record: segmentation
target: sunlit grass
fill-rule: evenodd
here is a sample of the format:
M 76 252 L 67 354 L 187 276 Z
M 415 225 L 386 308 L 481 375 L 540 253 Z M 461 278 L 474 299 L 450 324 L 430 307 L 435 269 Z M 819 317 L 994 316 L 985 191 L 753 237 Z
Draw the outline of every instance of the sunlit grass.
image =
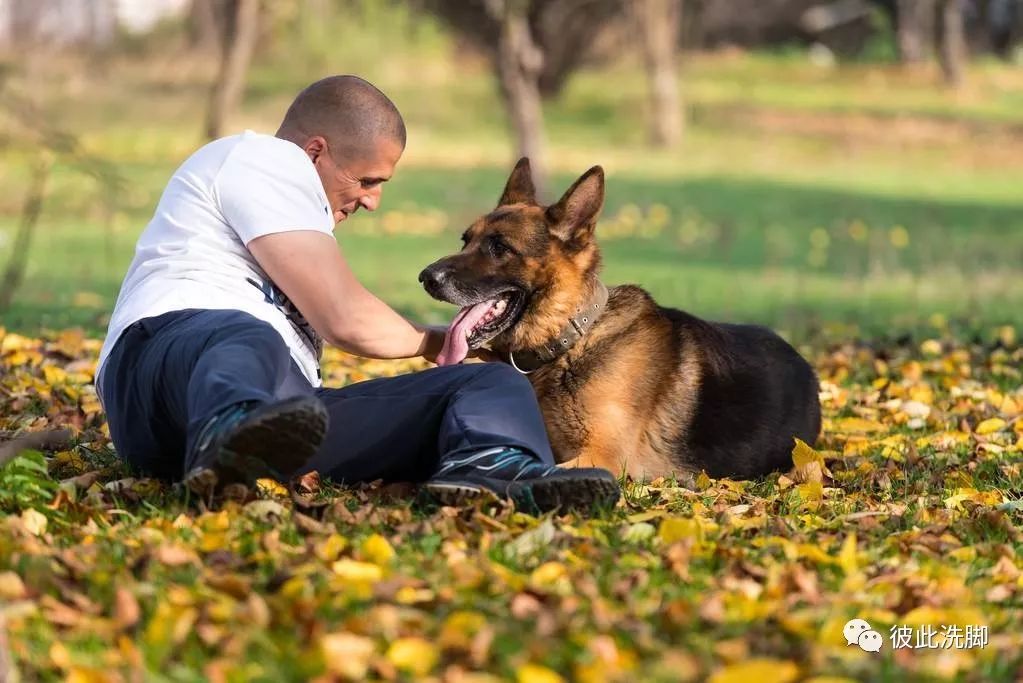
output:
M 654 150 L 645 145 L 643 78 L 632 59 L 578 74 L 560 99 L 546 104 L 550 201 L 590 165 L 602 164 L 608 173 L 606 209 L 597 234 L 604 246 L 607 283 L 636 282 L 649 288 L 660 301 L 711 317 L 756 320 L 799 331 L 831 321 L 857 321 L 873 331 L 914 327 L 936 313 L 983 327 L 1023 319 L 1020 260 L 1023 255 L 1023 147 L 1014 136 L 1023 119 L 1020 72 L 985 62 L 972 71 L 968 90 L 956 96 L 938 85 L 932 74 L 861 63 L 823 70 L 793 55 L 701 55 L 684 57 L 683 84 L 691 119 L 685 141 L 677 151 Z M 451 312 L 422 294 L 414 278 L 423 265 L 457 247 L 456 236 L 471 219 L 492 206 L 514 159 L 496 89 L 483 61 L 456 53 L 434 25 L 409 27 L 409 17 L 395 15 L 383 40 L 396 49 L 389 61 L 367 58 L 363 37 L 294 52 L 275 47 L 253 69 L 246 106 L 235 118 L 235 127 L 272 131 L 293 94 L 312 78 L 334 71 L 356 71 L 379 83 L 406 113 L 409 145 L 377 215 L 360 214 L 337 230 L 346 254 L 367 284 L 405 312 L 439 321 Z M 91 178 L 58 166 L 36 236 L 27 281 L 1 323 L 18 328 L 80 324 L 101 331 L 134 246 L 171 172 L 198 145 L 209 64 L 156 51 L 140 57 L 110 59 L 91 71 L 70 59 L 48 64 L 33 91 L 47 117 L 80 137 L 86 150 L 113 163 L 125 182 L 112 197 Z M 8 149 L 0 163 L 0 261 L 9 255 L 33 149 Z M 29 80 L 15 78 L 13 86 L 28 91 Z

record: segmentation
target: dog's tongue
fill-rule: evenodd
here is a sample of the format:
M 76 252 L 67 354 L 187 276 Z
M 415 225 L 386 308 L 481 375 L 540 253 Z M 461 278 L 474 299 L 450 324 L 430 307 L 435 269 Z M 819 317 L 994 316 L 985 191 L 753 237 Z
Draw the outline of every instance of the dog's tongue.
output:
M 450 365 L 459 363 L 465 359 L 469 350 L 467 338 L 472 329 L 484 316 L 497 301 L 491 300 L 462 308 L 452 322 L 446 334 L 444 344 L 440 353 L 437 358 L 438 366 Z

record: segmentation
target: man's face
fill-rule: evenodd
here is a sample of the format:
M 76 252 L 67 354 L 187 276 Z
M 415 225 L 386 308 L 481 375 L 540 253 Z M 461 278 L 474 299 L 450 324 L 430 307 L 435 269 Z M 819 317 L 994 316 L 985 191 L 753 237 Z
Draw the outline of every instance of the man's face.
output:
M 339 223 L 362 207 L 370 211 L 376 210 L 380 202 L 383 183 L 390 179 L 404 149 L 395 140 L 381 139 L 359 158 L 335 160 L 325 140 L 318 137 L 310 140 L 305 148 L 316 168 L 332 210 L 335 223 Z

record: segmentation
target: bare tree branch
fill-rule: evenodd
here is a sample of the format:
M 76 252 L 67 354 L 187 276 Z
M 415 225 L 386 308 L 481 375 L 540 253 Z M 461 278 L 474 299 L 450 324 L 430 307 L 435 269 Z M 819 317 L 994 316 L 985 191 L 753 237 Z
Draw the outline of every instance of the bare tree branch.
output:
M 47 182 L 50 176 L 52 160 L 45 154 L 36 164 L 33 170 L 32 180 L 23 205 L 21 216 L 12 251 L 0 280 L 0 312 L 6 311 L 10 306 L 13 296 L 20 286 L 26 269 L 32 241 L 45 196 Z
M 84 151 L 76 137 L 57 127 L 28 100 L 19 96 L 7 88 L 0 99 L 0 110 L 8 113 L 17 127 L 15 134 L 0 142 L 22 146 L 31 145 L 37 158 L 25 198 L 12 252 L 0 280 L 0 311 L 7 310 L 24 279 L 33 239 L 46 195 L 46 188 L 54 163 L 59 162 L 96 179 L 104 192 L 106 201 L 113 202 L 113 198 L 123 185 L 123 179 L 111 164 Z M 7 84 L 6 78 L 0 76 L 0 90 Z
M 226 35 L 222 43 L 222 57 L 219 73 L 210 95 L 210 101 L 206 123 L 205 134 L 208 139 L 214 139 L 222 136 L 227 118 L 240 104 L 245 82 L 258 34 L 259 0 L 232 0 L 233 12 Z
M 21 435 L 4 442 L 0 442 L 0 468 L 26 450 L 50 450 L 50 451 L 67 449 L 72 443 L 72 434 L 70 430 L 64 429 L 53 429 L 39 432 L 34 432 Z

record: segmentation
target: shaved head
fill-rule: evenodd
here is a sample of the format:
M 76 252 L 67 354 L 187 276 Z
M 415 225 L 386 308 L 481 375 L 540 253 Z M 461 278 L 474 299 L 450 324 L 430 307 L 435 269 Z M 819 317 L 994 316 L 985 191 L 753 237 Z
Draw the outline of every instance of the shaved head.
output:
M 325 78 L 313 83 L 300 92 L 289 108 L 276 135 L 302 146 L 313 136 L 324 137 L 337 161 L 367 158 L 382 142 L 395 143 L 403 150 L 406 140 L 406 131 L 403 119 L 393 102 L 377 88 L 361 78 L 350 75 L 339 75 Z

